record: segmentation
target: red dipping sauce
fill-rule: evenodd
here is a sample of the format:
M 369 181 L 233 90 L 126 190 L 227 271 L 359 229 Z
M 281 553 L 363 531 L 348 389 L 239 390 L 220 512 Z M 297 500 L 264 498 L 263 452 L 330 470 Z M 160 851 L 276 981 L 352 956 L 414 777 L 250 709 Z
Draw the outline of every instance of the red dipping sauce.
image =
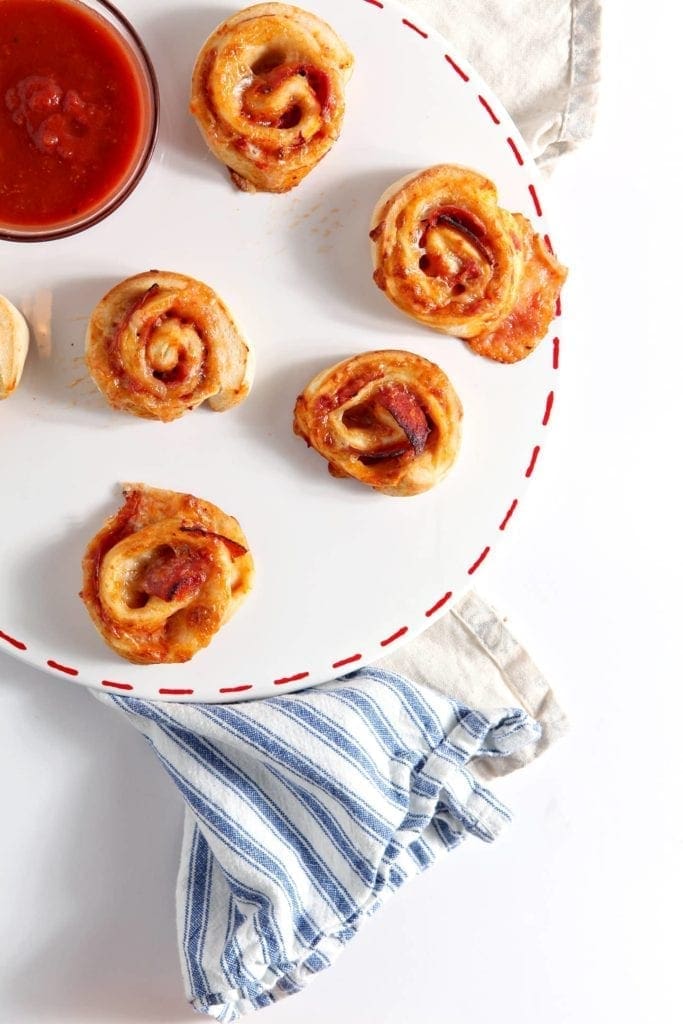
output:
M 49 238 L 83 228 L 115 208 L 137 182 L 151 154 L 156 134 L 156 84 L 148 59 L 130 26 L 106 3 L 94 5 L 120 24 L 127 38 L 109 20 L 77 0 L 0 0 L 0 234 Z

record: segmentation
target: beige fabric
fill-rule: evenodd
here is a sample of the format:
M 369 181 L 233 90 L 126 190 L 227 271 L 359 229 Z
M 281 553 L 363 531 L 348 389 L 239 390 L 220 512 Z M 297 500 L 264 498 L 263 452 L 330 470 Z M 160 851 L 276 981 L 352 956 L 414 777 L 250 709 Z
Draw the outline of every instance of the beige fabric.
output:
M 415 13 L 416 21 L 435 28 L 469 59 L 510 113 L 540 166 L 547 170 L 558 156 L 574 148 L 591 135 L 596 105 L 600 66 L 601 0 L 476 0 L 402 0 Z
M 506 774 L 523 766 L 537 757 L 567 731 L 567 721 L 548 683 L 522 646 L 517 642 L 498 613 L 474 592 L 469 592 L 457 601 L 453 609 L 413 642 L 380 660 L 379 665 L 457 699 L 484 712 L 499 707 L 521 706 L 542 725 L 542 735 L 535 745 L 501 759 L 478 759 L 477 770 L 482 778 Z

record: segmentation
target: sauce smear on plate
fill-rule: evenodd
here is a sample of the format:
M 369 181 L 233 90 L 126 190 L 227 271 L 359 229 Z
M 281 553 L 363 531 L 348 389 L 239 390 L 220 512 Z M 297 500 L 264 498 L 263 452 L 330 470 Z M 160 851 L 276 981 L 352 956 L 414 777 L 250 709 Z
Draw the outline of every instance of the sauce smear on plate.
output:
M 144 124 L 144 96 L 138 70 L 124 40 L 103 18 L 73 0 L 0 0 L 0 225 L 11 227 L 53 227 L 89 212 L 115 193 L 139 154 Z

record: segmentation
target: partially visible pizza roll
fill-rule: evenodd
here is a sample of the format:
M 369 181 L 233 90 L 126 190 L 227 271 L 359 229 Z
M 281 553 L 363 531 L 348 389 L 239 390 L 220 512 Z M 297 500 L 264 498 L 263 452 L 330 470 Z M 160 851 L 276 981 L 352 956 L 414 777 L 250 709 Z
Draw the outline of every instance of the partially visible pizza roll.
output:
M 141 417 L 169 421 L 176 419 L 205 401 L 216 411 L 224 411 L 241 402 L 249 392 L 253 378 L 252 356 L 248 345 L 225 304 L 208 285 L 181 274 L 158 271 L 149 271 L 124 280 L 104 296 L 91 315 L 86 338 L 86 362 L 96 385 L 113 407 Z
M 330 473 L 337 477 L 352 477 L 389 496 L 411 496 L 426 491 L 442 480 L 457 458 L 461 437 L 462 406 L 447 376 L 438 366 L 411 352 L 382 349 L 353 357 L 319 373 L 297 398 L 294 413 L 294 431 L 328 460 Z
M 7 299 L 0 295 L 0 400 L 5 399 L 14 392 L 20 381 L 24 366 L 29 344 L 29 331 L 25 320 L 20 312 Z
M 265 3 L 247 8 L 224 21 L 208 39 L 199 53 L 194 67 L 190 109 L 211 152 L 230 169 L 234 184 L 246 191 L 286 192 L 299 184 L 329 150 L 340 134 L 345 106 L 344 90 L 353 68 L 353 56 L 334 30 L 316 15 L 284 3 Z
M 81 596 L 93 621 L 106 643 L 121 657 L 138 664 L 186 662 L 208 644 L 222 625 L 233 615 L 251 589 L 254 567 L 248 544 L 237 520 L 208 502 L 190 495 L 148 487 L 142 484 L 124 485 L 125 503 L 116 515 L 109 518 L 87 547 L 83 561 L 83 587 Z
M 514 363 L 531 353 L 548 331 L 567 272 L 524 216 L 500 208 L 495 184 L 474 171 L 457 165 L 439 165 L 399 180 L 381 197 L 373 215 L 370 234 L 376 284 L 396 306 L 411 317 L 439 331 L 465 339 L 474 351 L 502 363 Z

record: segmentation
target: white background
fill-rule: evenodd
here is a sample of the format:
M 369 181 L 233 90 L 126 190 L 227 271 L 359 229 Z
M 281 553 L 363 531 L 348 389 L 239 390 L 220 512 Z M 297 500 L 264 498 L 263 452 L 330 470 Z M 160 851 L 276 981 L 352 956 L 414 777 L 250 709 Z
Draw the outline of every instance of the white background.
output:
M 546 673 L 572 719 L 572 734 L 535 764 L 496 786 L 517 814 L 512 828 L 492 848 L 471 842 L 408 887 L 365 928 L 335 965 L 302 994 L 260 1014 L 258 1021 L 374 1024 L 445 1020 L 484 1024 L 504 1017 L 508 1024 L 589 1024 L 604 1020 L 632 1024 L 674 1021 L 680 946 L 682 837 L 678 742 L 683 709 L 680 657 L 681 615 L 680 394 L 683 366 L 680 322 L 683 147 L 680 125 L 679 40 L 674 24 L 651 8 L 624 2 L 606 12 L 603 101 L 594 140 L 559 166 L 545 193 L 556 245 L 572 270 L 562 334 L 562 385 L 544 455 L 504 548 L 478 578 L 479 590 L 508 614 L 510 625 Z M 82 691 L 2 658 L 0 662 L 0 775 L 4 810 L 0 859 L 0 1021 L 23 1024 L 196 1022 L 184 1002 L 175 947 L 174 886 L 181 815 L 180 801 L 137 732 Z

